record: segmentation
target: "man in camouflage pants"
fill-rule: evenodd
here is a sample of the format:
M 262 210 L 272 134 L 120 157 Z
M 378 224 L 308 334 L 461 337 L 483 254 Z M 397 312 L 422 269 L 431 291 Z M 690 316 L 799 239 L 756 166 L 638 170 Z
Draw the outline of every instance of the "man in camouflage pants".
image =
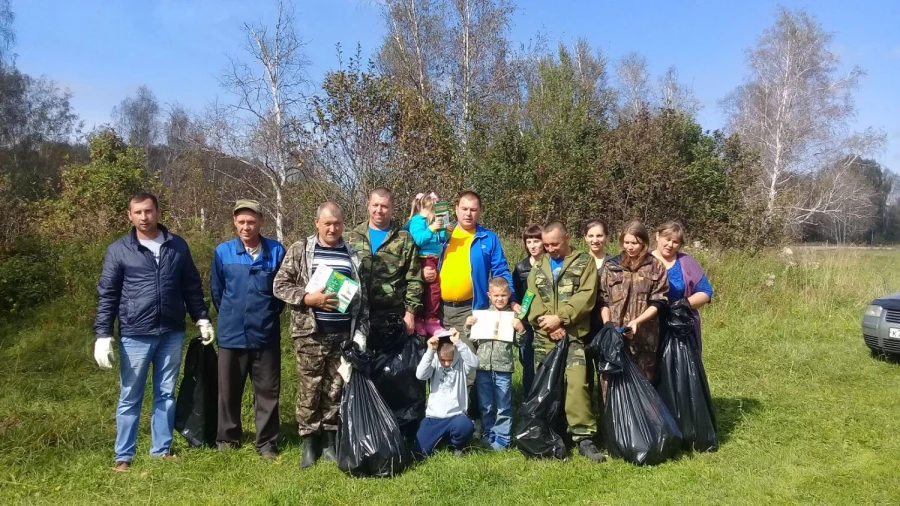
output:
M 291 332 L 296 358 L 299 384 L 296 411 L 300 434 L 303 438 L 301 468 L 305 469 L 315 464 L 320 455 L 327 460 L 336 461 L 335 438 L 338 422 L 338 412 L 343 381 L 339 371 L 341 364 L 341 344 L 350 339 L 365 348 L 369 322 L 366 282 L 361 275 L 358 256 L 354 247 L 343 239 L 344 218 L 342 210 L 337 204 L 326 202 L 319 206 L 315 220 L 317 233 L 290 246 L 274 281 L 274 295 L 291 306 Z M 325 293 L 325 287 L 308 287 L 311 277 L 316 269 L 328 267 L 360 283 L 360 289 L 344 313 L 339 311 L 336 293 Z
M 350 242 L 358 255 L 360 266 L 360 275 L 368 290 L 369 316 L 371 330 L 368 334 L 368 348 L 376 353 L 384 349 L 396 348 L 397 343 L 398 325 L 405 327 L 399 334 L 414 337 L 414 316 L 421 307 L 424 290 L 418 259 L 418 252 L 411 235 L 393 220 L 394 200 L 392 192 L 385 188 L 377 188 L 370 193 L 368 204 L 369 221 L 359 224 L 350 234 Z M 414 436 L 418 427 L 416 423 L 400 427 L 404 434 Z
M 565 373 L 566 377 L 565 410 L 568 430 L 582 455 L 595 462 L 605 462 L 605 456 L 597 449 L 592 440 L 597 428 L 596 418 L 592 408 L 590 386 L 593 373 L 585 355 L 584 345 L 589 333 L 590 315 L 596 300 L 597 271 L 595 261 L 586 253 L 572 250 L 569 244 L 570 237 L 563 223 L 553 222 L 544 227 L 542 239 L 546 253 L 534 266 L 528 278 L 528 287 L 535 295 L 527 317 L 535 330 L 534 349 L 536 369 L 560 339 L 569 339 L 569 346 Z

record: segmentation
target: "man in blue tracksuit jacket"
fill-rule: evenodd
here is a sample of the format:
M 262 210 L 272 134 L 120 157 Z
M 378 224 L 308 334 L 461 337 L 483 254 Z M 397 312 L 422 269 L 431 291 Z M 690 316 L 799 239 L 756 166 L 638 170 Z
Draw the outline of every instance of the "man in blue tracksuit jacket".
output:
M 285 255 L 285 248 L 278 241 L 260 236 L 264 218 L 260 204 L 253 200 L 238 200 L 234 209 L 234 224 L 238 237 L 220 244 L 215 249 L 211 274 L 211 295 L 218 314 L 218 387 L 219 393 L 217 446 L 221 450 L 239 446 L 242 437 L 241 404 L 245 384 L 249 374 L 253 386 L 255 403 L 256 449 L 264 460 L 274 460 L 277 456 L 277 438 L 279 431 L 279 404 L 281 359 L 280 336 L 280 316 L 285 304 L 273 296 L 273 282 Z
M 151 456 L 169 458 L 174 428 L 175 406 L 175 388 L 180 369 L 185 331 L 185 312 L 198 324 L 205 344 L 213 341 L 214 333 L 203 296 L 202 282 L 186 242 L 158 223 L 159 205 L 156 197 L 148 193 L 138 193 L 129 200 L 128 218 L 134 226 L 131 232 L 108 246 L 98 287 L 98 306 L 94 328 L 96 337 L 94 355 L 99 367 L 111 370 L 113 357 L 112 342 L 115 320 L 119 321 L 120 395 L 116 414 L 115 471 L 128 471 L 135 455 L 139 421 L 147 378 L 152 364 L 153 412 L 151 423 Z
M 444 328 L 454 328 L 460 332 L 463 340 L 474 352 L 474 348 L 465 336 L 465 322 L 474 310 L 488 309 L 490 305 L 488 294 L 488 281 L 494 277 L 504 277 L 511 289 L 510 304 L 516 313 L 520 310 L 507 260 L 498 236 L 492 231 L 477 224 L 483 211 L 481 198 L 476 192 L 468 191 L 460 195 L 456 208 L 457 224 L 451 229 L 449 241 L 445 243 L 438 267 L 442 297 L 441 308 L 441 323 Z M 467 380 L 470 395 L 469 416 L 476 420 L 476 435 L 480 439 L 480 414 L 474 386 L 474 370 Z M 433 282 L 436 274 L 433 269 L 426 269 L 422 271 L 426 282 Z
M 480 197 L 476 192 L 468 191 L 461 194 L 456 209 L 457 222 L 450 232 L 450 239 L 444 246 L 438 268 L 441 277 L 442 305 L 442 323 L 445 328 L 453 327 L 460 331 L 460 335 L 465 335 L 465 322 L 474 310 L 481 310 L 490 308 L 490 301 L 487 294 L 489 280 L 494 277 L 504 277 L 508 282 L 512 291 L 510 301 L 513 311 L 519 311 L 519 306 L 507 260 L 498 236 L 492 231 L 481 226 L 478 222 L 483 210 Z M 435 270 L 427 269 L 423 271 L 426 283 L 434 279 Z M 459 274 L 465 272 L 468 276 Z

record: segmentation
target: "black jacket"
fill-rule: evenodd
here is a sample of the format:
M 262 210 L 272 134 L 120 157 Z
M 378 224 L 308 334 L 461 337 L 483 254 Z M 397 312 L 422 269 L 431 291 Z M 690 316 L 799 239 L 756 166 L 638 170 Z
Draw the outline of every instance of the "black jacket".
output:
M 527 280 L 533 265 L 530 263 L 530 257 L 527 257 L 515 266 L 512 277 L 513 280 L 514 290 L 520 300 L 523 299 L 528 286 Z
M 590 335 L 592 336 L 601 330 L 603 327 L 602 319 L 600 313 L 603 303 L 602 298 L 598 296 L 593 310 L 591 313 L 591 318 Z M 613 259 L 613 255 L 606 254 L 602 268 L 597 270 L 598 281 L 597 284 L 599 290 L 602 273 L 602 269 L 606 268 L 606 263 Z
M 139 243 L 135 229 L 110 245 L 107 249 L 102 272 L 98 285 L 98 306 L 94 329 L 97 337 L 113 337 L 114 319 L 119 318 L 119 336 L 158 335 L 173 331 L 184 331 L 186 308 L 194 321 L 208 318 L 208 309 L 204 300 L 201 279 L 186 242 L 160 224 L 159 229 L 165 238 L 160 250 L 160 259 L 158 267 L 151 251 Z

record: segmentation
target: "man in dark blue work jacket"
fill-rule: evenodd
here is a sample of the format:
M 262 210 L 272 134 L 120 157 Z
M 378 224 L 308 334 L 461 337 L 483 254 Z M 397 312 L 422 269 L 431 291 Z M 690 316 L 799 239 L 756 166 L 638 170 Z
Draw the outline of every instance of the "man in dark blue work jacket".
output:
M 285 248 L 278 241 L 260 236 L 264 218 L 260 204 L 253 200 L 238 200 L 234 209 L 234 223 L 238 237 L 220 244 L 215 248 L 211 277 L 211 290 L 213 301 L 218 313 L 218 387 L 219 391 L 217 444 L 220 451 L 239 446 L 242 434 L 240 407 L 245 384 L 249 374 L 254 391 L 256 432 L 256 449 L 264 460 L 274 460 L 277 456 L 277 438 L 279 431 L 279 403 L 281 360 L 280 337 L 280 317 L 284 304 L 273 296 L 273 280 L 285 256 Z
M 160 212 L 157 196 L 147 193 L 138 193 L 129 200 L 128 217 L 133 225 L 131 232 L 108 246 L 98 287 L 98 306 L 95 323 L 95 360 L 102 369 L 112 369 L 114 325 L 117 318 L 119 326 L 120 378 L 120 395 L 116 413 L 115 471 L 128 471 L 134 458 L 145 388 L 152 365 L 153 412 L 151 420 L 151 456 L 166 459 L 174 458 L 171 448 L 175 419 L 175 388 L 180 369 L 185 332 L 185 317 L 186 311 L 196 323 L 205 342 L 212 342 L 215 337 L 203 296 L 202 282 L 186 241 L 158 223 Z

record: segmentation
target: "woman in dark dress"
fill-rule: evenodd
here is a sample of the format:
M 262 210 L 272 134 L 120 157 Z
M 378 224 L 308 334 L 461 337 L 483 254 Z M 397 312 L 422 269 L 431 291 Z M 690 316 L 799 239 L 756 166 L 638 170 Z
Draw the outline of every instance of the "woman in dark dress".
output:
M 523 298 L 528 286 L 527 281 L 530 271 L 537 261 L 544 253 L 544 249 L 542 241 L 542 226 L 532 225 L 525 229 L 522 237 L 528 256 L 516 265 L 513 272 L 514 289 L 519 298 Z M 519 359 L 523 369 L 522 383 L 525 394 L 530 392 L 535 372 L 534 368 L 533 349 L 532 343 L 534 335 L 533 330 L 528 324 L 527 318 L 522 321 L 525 325 L 526 335 L 525 342 L 519 347 Z
M 613 257 L 606 252 L 606 247 L 608 236 L 608 231 L 606 223 L 599 219 L 592 219 L 585 224 L 583 231 L 585 244 L 589 247 L 589 253 L 595 261 L 597 267 L 598 283 L 604 263 Z M 602 303 L 599 297 L 591 316 L 591 336 L 602 328 L 602 324 L 600 316 L 600 311 Z

